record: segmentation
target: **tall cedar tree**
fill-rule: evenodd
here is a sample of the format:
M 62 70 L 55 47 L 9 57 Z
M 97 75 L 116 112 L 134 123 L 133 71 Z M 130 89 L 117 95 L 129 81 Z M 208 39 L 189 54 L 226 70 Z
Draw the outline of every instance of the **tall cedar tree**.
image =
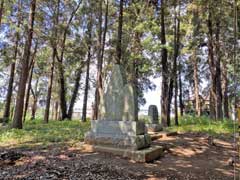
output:
M 29 18 L 28 22 L 27 35 L 25 44 L 24 48 L 23 57 L 21 63 L 21 69 L 20 80 L 17 94 L 17 98 L 16 103 L 14 117 L 12 125 L 13 129 L 14 128 L 22 129 L 22 121 L 23 115 L 24 101 L 26 85 L 28 76 L 29 62 L 31 51 L 32 42 L 33 34 L 34 23 L 35 15 L 36 4 L 36 0 L 31 0 L 30 7 Z

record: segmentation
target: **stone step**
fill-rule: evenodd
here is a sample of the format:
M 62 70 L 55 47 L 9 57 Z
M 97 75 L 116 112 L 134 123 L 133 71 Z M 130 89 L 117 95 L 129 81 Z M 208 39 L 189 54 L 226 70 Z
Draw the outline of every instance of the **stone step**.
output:
M 161 146 L 153 145 L 148 148 L 145 148 L 140 150 L 136 150 L 122 149 L 118 148 L 95 145 L 91 145 L 85 144 L 84 147 L 85 150 L 92 151 L 108 153 L 121 156 L 125 158 L 128 158 L 137 162 L 141 162 L 143 163 L 147 162 L 151 162 L 157 159 L 163 155 L 163 147 Z

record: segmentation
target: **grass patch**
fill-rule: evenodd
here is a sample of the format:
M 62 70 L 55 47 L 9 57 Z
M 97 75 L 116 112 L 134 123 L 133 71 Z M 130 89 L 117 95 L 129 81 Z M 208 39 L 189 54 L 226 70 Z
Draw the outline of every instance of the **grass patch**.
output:
M 209 118 L 204 116 L 200 117 L 188 116 L 184 116 L 179 118 L 179 126 L 173 126 L 168 128 L 169 131 L 188 132 L 202 132 L 207 133 L 214 136 L 223 135 L 230 135 L 234 133 L 234 122 L 231 120 L 227 120 L 227 119 L 220 121 L 215 121 Z M 171 123 L 174 124 L 174 122 Z
M 74 143 L 77 142 L 82 141 L 84 137 L 84 133 L 90 128 L 90 123 L 89 121 L 85 123 L 76 120 L 68 121 L 51 121 L 47 124 L 44 124 L 39 118 L 38 120 L 30 121 L 26 121 L 24 124 L 24 128 L 20 130 L 18 129 L 12 129 L 4 127 L 0 127 L 0 146 L 21 146 L 44 145 L 48 145 L 54 143 L 63 143 L 70 142 Z

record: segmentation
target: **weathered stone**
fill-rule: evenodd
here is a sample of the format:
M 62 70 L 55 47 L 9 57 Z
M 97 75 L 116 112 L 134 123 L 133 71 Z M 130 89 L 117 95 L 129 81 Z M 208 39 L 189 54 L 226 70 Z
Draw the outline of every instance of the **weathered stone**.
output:
M 92 146 L 94 150 L 98 151 L 109 152 L 116 154 L 122 155 L 141 162 L 151 161 L 156 158 L 161 154 L 161 148 L 151 147 L 151 137 L 147 134 L 144 122 L 136 121 L 137 110 L 136 109 L 136 99 L 134 89 L 131 84 L 127 84 L 126 76 L 123 68 L 119 65 L 114 65 L 106 93 L 100 92 L 100 97 L 99 120 L 91 121 L 91 130 L 85 134 L 85 143 Z
M 161 125 L 159 124 L 158 115 L 158 110 L 156 105 L 150 105 L 148 110 L 148 114 L 150 122 L 147 124 L 146 125 L 148 132 L 158 132 L 162 130 L 163 129 Z
M 114 120 L 119 121 L 135 121 L 136 119 L 136 104 L 135 93 L 134 89 L 131 84 L 127 83 L 126 76 L 123 67 L 119 65 L 114 65 L 112 72 L 112 75 L 109 82 L 107 90 L 105 94 L 100 94 L 100 101 L 99 116 L 99 120 L 108 120 L 110 121 Z
M 157 159 L 163 155 L 163 147 L 161 146 L 152 146 L 148 148 L 140 150 L 135 150 L 116 148 L 108 147 L 104 146 L 94 145 L 83 145 L 84 149 L 88 151 L 95 151 L 109 153 L 116 155 L 119 155 L 124 157 L 129 158 L 137 162 L 151 162 Z
M 159 119 L 158 114 L 158 110 L 156 105 L 150 105 L 148 109 L 148 115 L 150 119 L 150 123 L 153 124 L 159 124 L 159 122 L 158 117 Z

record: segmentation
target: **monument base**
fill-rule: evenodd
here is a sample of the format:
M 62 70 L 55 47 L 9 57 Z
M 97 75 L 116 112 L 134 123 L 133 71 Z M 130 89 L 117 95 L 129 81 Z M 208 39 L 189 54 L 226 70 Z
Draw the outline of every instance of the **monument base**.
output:
M 144 149 L 138 150 L 123 149 L 119 148 L 102 146 L 92 145 L 88 145 L 86 144 L 83 146 L 85 150 L 90 151 L 102 152 L 106 153 L 110 153 L 112 154 L 121 156 L 125 158 L 128 158 L 137 162 L 141 162 L 143 163 L 147 162 L 151 162 L 157 159 L 163 155 L 163 147 L 159 146 L 152 146 Z
M 146 133 L 145 129 L 145 125 L 143 122 L 133 121 L 118 121 L 98 120 L 93 120 L 95 121 L 91 121 L 91 130 L 85 134 L 85 142 L 86 144 L 95 145 L 99 145 L 108 147 L 112 147 L 125 149 L 136 150 L 142 149 L 150 146 L 151 140 L 151 136 Z
M 163 130 L 163 129 L 162 125 L 158 124 L 146 124 L 147 130 L 149 132 L 158 132 Z
M 151 138 L 149 134 L 147 134 L 144 122 L 138 121 L 117 121 L 98 120 L 91 121 L 91 130 L 85 134 L 85 144 L 84 146 L 86 150 L 94 151 L 110 153 L 131 159 L 138 162 L 150 162 L 160 157 L 163 153 L 163 148 L 160 146 L 150 146 L 151 142 Z

